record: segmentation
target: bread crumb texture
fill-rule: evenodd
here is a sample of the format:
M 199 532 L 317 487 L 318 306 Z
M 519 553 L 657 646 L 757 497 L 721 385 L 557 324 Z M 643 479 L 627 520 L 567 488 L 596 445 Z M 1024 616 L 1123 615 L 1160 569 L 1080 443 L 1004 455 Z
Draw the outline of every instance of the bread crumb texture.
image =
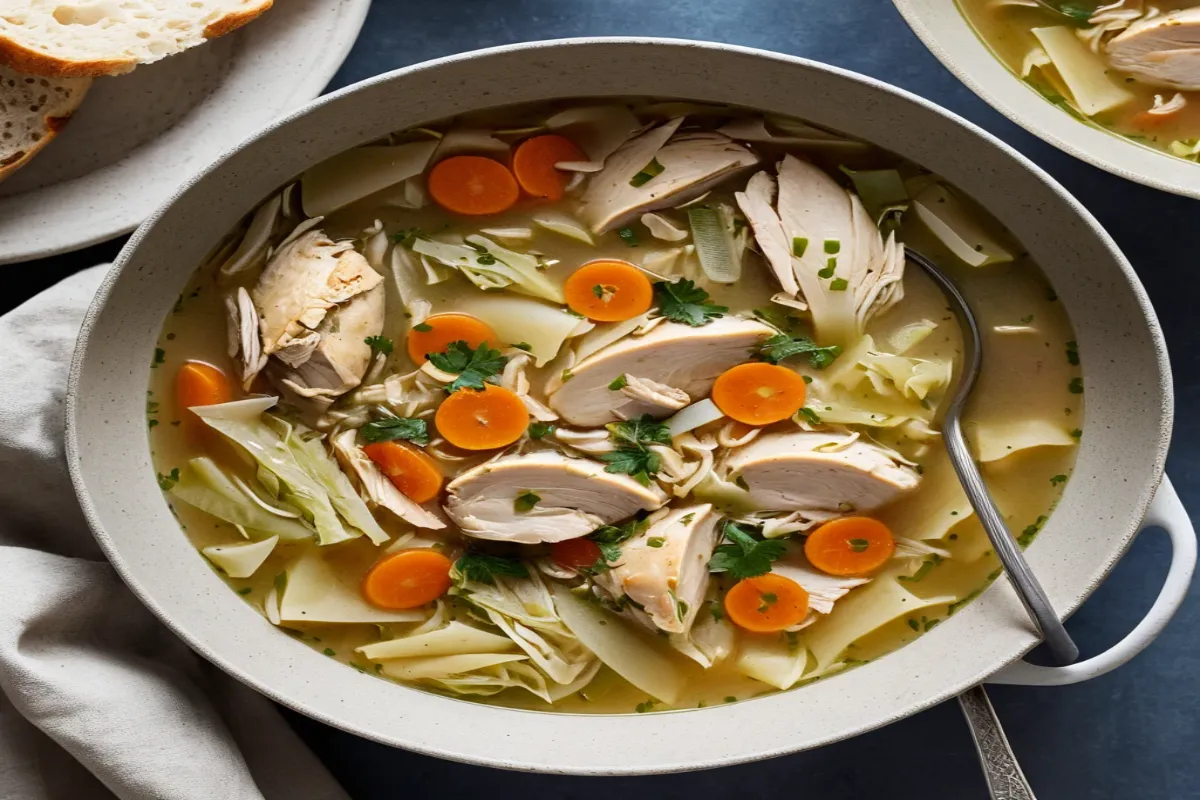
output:
M 139 64 L 152 63 L 229 32 L 259 16 L 271 6 L 271 0 L 15 0 L 0 0 L 0 63 L 31 74 L 60 77 L 105 75 L 127 72 Z
M 91 81 L 87 79 L 57 79 L 21 74 L 0 66 L 0 179 L 4 178 L 40 150 L 66 123 L 83 98 Z

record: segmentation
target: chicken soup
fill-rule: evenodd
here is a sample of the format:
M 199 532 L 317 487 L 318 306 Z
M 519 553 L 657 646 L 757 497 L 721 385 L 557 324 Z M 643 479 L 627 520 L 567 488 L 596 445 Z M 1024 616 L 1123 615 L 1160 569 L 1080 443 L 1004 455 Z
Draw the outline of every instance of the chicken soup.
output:
M 363 673 L 458 697 L 532 709 L 615 713 L 701 707 L 783 690 L 840 672 L 913 640 L 968 602 L 999 572 L 997 560 L 948 463 L 937 426 L 960 359 L 960 332 L 943 296 L 921 272 L 906 268 L 905 245 L 931 256 L 960 283 L 984 327 L 985 367 L 966 421 L 973 447 L 1011 530 L 1027 545 L 1047 518 L 1071 472 L 1082 424 L 1081 368 L 1069 321 L 1037 266 L 1003 228 L 945 181 L 876 147 L 796 120 L 725 106 L 633 99 L 500 109 L 401 131 L 318 164 L 262 202 L 197 271 L 164 324 L 148 387 L 150 439 L 160 484 L 185 533 L 232 589 L 282 632 Z

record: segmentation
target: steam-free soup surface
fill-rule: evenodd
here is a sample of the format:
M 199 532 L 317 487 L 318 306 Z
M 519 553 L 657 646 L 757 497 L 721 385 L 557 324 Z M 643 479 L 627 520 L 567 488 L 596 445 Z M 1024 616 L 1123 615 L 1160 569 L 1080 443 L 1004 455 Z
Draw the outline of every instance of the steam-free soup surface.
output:
M 877 148 L 806 124 L 735 108 L 633 99 L 600 106 L 570 102 L 493 111 L 404 131 L 316 166 L 260 205 L 197 272 L 165 322 L 153 365 L 148 410 L 158 479 L 187 536 L 244 601 L 287 634 L 364 673 L 450 695 L 542 710 L 627 712 L 696 707 L 782 690 L 840 672 L 918 637 L 976 595 L 997 572 L 997 561 L 946 461 L 937 422 L 960 359 L 960 331 L 941 294 L 902 257 L 904 243 L 931 255 L 965 289 L 985 331 L 985 368 L 967 419 L 973 445 L 1010 528 L 1028 545 L 1064 489 L 1082 430 L 1080 366 L 1069 323 L 1047 282 L 1019 245 L 979 207 L 942 180 Z
M 1200 6 L 1193 0 L 1170 0 L 1152 5 L 1141 0 L 1119 0 L 1113 3 L 1006 0 L 958 0 L 965 15 L 995 54 L 1028 84 L 1067 113 L 1145 145 L 1195 162 L 1200 151 Z

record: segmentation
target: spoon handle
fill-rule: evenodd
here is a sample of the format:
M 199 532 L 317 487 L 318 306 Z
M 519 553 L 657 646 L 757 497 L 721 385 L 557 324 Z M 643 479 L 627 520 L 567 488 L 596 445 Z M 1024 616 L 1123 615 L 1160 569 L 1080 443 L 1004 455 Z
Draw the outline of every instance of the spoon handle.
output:
M 944 442 L 954 468 L 966 493 L 1022 603 L 1042 635 L 1054 659 L 1060 664 L 1070 664 L 1078 658 L 1079 650 L 1059 619 L 1043 589 L 1034 576 L 1020 548 L 1008 530 L 999 511 L 991 497 L 964 437 L 960 420 L 956 417 L 947 419 L 943 432 Z
M 1026 780 L 997 717 L 994 709 L 982 685 L 977 685 L 965 691 L 957 697 L 968 724 L 978 753 L 992 800 L 1037 800 Z

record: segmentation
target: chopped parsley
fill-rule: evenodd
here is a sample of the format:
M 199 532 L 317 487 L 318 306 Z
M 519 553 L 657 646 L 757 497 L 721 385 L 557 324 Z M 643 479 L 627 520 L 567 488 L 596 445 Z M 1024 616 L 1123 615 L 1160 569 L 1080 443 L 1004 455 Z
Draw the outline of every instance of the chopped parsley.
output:
M 689 525 L 693 521 L 695 517 L 695 513 L 693 512 L 685 515 L 679 520 L 680 524 Z
M 769 363 L 776 364 L 798 354 L 807 356 L 810 364 L 817 369 L 825 369 L 843 352 L 840 346 L 821 347 L 807 337 L 800 335 L 777 334 L 763 341 L 759 349 L 759 353 L 763 359 Z
M 775 593 L 767 592 L 765 593 L 760 593 L 760 606 L 756 609 L 758 613 L 763 614 L 767 612 L 771 606 L 778 602 L 778 598 Z
M 645 713 L 651 711 L 656 702 L 652 698 L 636 705 L 635 708 L 636 713 Z
M 1082 429 L 1076 428 L 1069 432 L 1069 435 L 1079 440 L 1082 436 Z
M 1062 484 L 1066 482 L 1068 476 L 1064 474 L 1058 474 L 1050 478 L 1051 485 L 1056 486 Z
M 709 303 L 710 296 L 707 291 L 697 287 L 690 279 L 680 279 L 672 282 L 659 282 L 654 285 L 656 299 L 661 313 L 668 319 L 695 327 L 706 325 L 713 319 L 723 316 L 728 311 L 727 307 Z
M 618 391 L 626 387 L 628 383 L 626 375 L 622 374 L 608 384 L 608 389 L 614 391 Z
M 362 438 L 369 443 L 373 443 L 401 439 L 408 440 L 422 446 L 427 445 L 430 440 L 426 420 L 417 418 L 389 418 L 372 421 L 359 428 Z
M 525 513 L 531 511 L 541 500 L 540 496 L 533 492 L 528 490 L 524 490 L 515 497 L 514 504 L 514 510 L 518 513 Z
M 625 244 L 631 247 L 636 247 L 638 242 L 636 234 L 632 228 L 628 227 L 624 227 L 618 230 L 618 235 Z
M 805 421 L 812 425 L 818 425 L 822 424 L 822 418 L 811 408 L 806 406 L 799 409 L 799 414 L 803 417 Z
M 869 548 L 869 543 L 868 539 L 857 538 L 846 541 L 852 551 L 856 553 L 864 552 Z
M 157 473 L 157 481 L 161 490 L 168 491 L 176 485 L 180 479 L 180 473 L 179 468 L 173 468 L 167 475 Z
M 1075 377 L 1069 382 L 1068 387 L 1069 391 L 1073 394 L 1082 394 L 1084 390 L 1082 378 L 1080 377 Z
M 665 538 L 661 537 L 650 537 L 646 539 L 647 546 L 654 548 L 662 548 L 665 544 Z
M 449 394 L 463 388 L 483 389 L 485 381 L 499 374 L 507 363 L 508 358 L 501 355 L 499 351 L 491 349 L 486 342 L 480 344 L 474 351 L 467 342 L 460 340 L 452 343 L 441 353 L 431 353 L 427 356 L 436 368 L 451 373 L 455 373 L 459 376 L 444 388 Z
M 1030 314 L 1025 316 L 1020 319 L 1020 323 L 1023 325 L 1027 325 L 1033 321 L 1034 315 Z
M 165 362 L 165 351 L 161 348 L 155 348 L 154 355 L 154 359 L 150 368 L 155 368 Z
M 365 338 L 364 342 L 369 345 L 373 353 L 381 353 L 385 355 L 389 355 L 393 352 L 394 344 L 392 340 L 382 335 L 378 335 Z
M 556 426 L 550 423 L 538 421 L 534 421 L 529 425 L 528 434 L 531 439 L 540 439 L 552 433 L 556 430 Z
M 741 526 L 731 521 L 726 521 L 723 531 L 723 537 L 730 543 L 717 546 L 709 563 L 709 571 L 715 573 L 725 572 L 735 579 L 743 579 L 765 574 L 771 570 L 771 564 L 782 556 L 786 549 L 786 545 L 783 541 L 757 539 Z
M 829 289 L 832 291 L 846 291 L 848 287 L 848 281 L 843 278 L 836 278 L 830 282 Z
M 836 239 L 824 239 L 824 253 L 833 255 L 840 252 L 840 240 Z
M 719 600 L 712 600 L 707 603 L 709 612 L 716 623 L 717 622 L 721 622 L 725 617 L 725 611 Z
M 924 561 L 916 571 L 910 576 L 898 576 L 898 580 L 911 583 L 919 582 L 936 566 L 942 562 L 943 558 L 937 554 L 933 554 L 930 558 Z
M 1040 515 L 1033 524 L 1027 526 L 1017 538 L 1017 543 L 1023 548 L 1028 546 L 1042 528 L 1048 519 L 1046 515 Z
M 329 657 L 335 657 L 337 652 L 327 646 L 323 651 L 323 654 Z
M 252 592 L 252 587 L 244 587 L 237 590 L 238 594 L 243 596 L 248 595 Z
M 412 326 L 412 330 L 419 332 L 429 332 L 433 330 L 432 326 L 426 323 L 422 322 Z
M 835 272 L 837 265 L 837 257 L 832 257 L 827 259 L 826 266 L 817 272 L 818 278 L 827 279 L 834 277 Z
M 665 167 L 655 158 L 629 180 L 629 184 L 634 187 L 641 187 L 663 172 Z
M 563 369 L 560 376 L 561 381 L 564 383 L 574 378 L 574 373 L 569 369 Z
M 1069 364 L 1073 366 L 1078 366 L 1080 362 L 1077 342 L 1073 341 L 1066 342 L 1066 356 Z
M 587 538 L 598 545 L 601 555 L 596 564 L 584 571 L 593 574 L 600 572 L 619 561 L 622 552 L 619 545 L 639 532 L 643 520 L 635 518 L 620 525 L 612 525 L 604 526 L 592 532 Z
M 533 348 L 529 343 L 525 342 L 521 342 L 517 343 L 514 343 L 509 346 L 527 352 L 531 352 Z
M 413 227 L 400 230 L 392 235 L 392 239 L 398 244 L 405 247 L 411 248 L 417 239 L 425 235 L 420 228 Z
M 524 563 L 516 559 L 505 558 L 478 553 L 467 552 L 455 562 L 454 567 L 466 581 L 494 585 L 496 576 L 524 578 L 528 576 L 528 571 Z
M 803 237 L 794 237 L 792 241 L 792 255 L 798 258 L 803 256 L 807 249 L 808 243 L 808 239 Z

